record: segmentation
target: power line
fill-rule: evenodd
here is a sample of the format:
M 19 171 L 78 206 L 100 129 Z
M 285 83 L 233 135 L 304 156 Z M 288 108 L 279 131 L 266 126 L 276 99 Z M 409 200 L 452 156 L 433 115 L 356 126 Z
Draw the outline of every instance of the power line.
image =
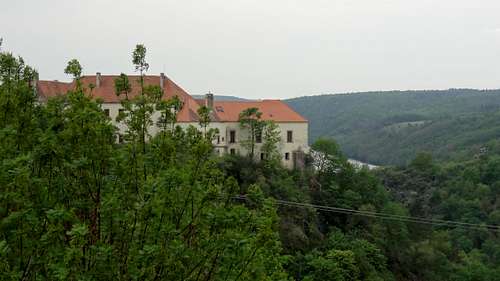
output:
M 356 210 L 352 209 L 335 207 L 312 204 L 275 199 L 275 203 L 278 205 L 300 208 L 313 208 L 319 211 L 338 213 L 382 219 L 389 220 L 412 223 L 433 225 L 438 226 L 459 227 L 468 229 L 479 230 L 485 230 L 485 228 L 492 231 L 500 232 L 500 225 L 478 224 L 456 221 L 424 218 L 420 217 L 405 216 L 379 212 Z M 239 195 L 232 198 L 239 200 L 249 200 L 246 196 Z

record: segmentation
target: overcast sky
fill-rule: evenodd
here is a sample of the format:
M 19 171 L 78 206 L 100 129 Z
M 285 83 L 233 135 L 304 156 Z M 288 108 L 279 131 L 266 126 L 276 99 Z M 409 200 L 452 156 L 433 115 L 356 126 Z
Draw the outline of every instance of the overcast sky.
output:
M 217 94 L 234 95 L 249 98 L 282 98 L 317 94 L 375 90 L 408 89 L 485 88 L 500 88 L 500 1 L 496 0 L 275 0 L 122 0 L 118 1 L 104 0 L 15 0 L 2 3 L 0 11 L 0 37 L 4 38 L 4 49 L 24 57 L 27 62 L 39 70 L 41 79 L 69 80 L 63 72 L 67 60 L 73 58 L 80 60 L 87 75 L 98 71 L 104 74 L 133 73 L 131 53 L 136 43 L 144 43 L 148 50 L 147 59 L 150 64 L 149 75 L 163 72 L 191 94 L 201 94 L 211 91 Z

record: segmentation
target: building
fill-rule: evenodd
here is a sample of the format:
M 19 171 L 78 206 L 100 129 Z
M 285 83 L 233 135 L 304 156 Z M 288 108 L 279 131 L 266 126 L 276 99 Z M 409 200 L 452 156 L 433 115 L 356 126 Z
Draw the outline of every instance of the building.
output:
M 240 112 L 248 108 L 256 107 L 262 113 L 261 120 L 273 120 L 279 127 L 282 141 L 279 145 L 283 165 L 289 168 L 299 168 L 303 166 L 304 160 L 304 154 L 308 149 L 308 121 L 280 100 L 236 101 L 217 101 L 212 94 L 207 94 L 205 99 L 195 99 L 162 73 L 158 76 L 144 76 L 144 85 L 159 85 L 163 90 L 165 100 L 177 96 L 183 103 L 183 107 L 177 115 L 177 121 L 180 126 L 187 127 L 191 125 L 200 128 L 197 111 L 200 106 L 206 105 L 212 109 L 210 128 L 216 128 L 219 132 L 214 141 L 214 149 L 216 154 L 236 154 L 247 155 L 246 149 L 241 145 L 241 141 L 248 139 L 248 132 L 240 127 L 238 120 Z M 80 81 L 86 89 L 92 84 L 94 86 L 91 92 L 92 97 L 103 100 L 103 108 L 106 114 L 114 121 L 118 115 L 121 106 L 119 97 L 115 94 L 114 80 L 118 75 L 102 75 L 98 73 L 95 75 L 83 76 Z M 37 81 L 37 93 L 40 103 L 51 97 L 65 94 L 76 86 L 76 82 L 42 81 Z M 140 94 L 139 76 L 128 76 L 132 89 L 129 98 Z M 255 156 L 257 160 L 266 157 L 260 151 L 261 143 L 256 143 Z M 114 123 L 122 134 L 126 129 L 122 123 Z M 159 128 L 153 126 L 148 130 L 151 135 L 157 133 Z M 158 119 L 158 113 L 153 119 Z

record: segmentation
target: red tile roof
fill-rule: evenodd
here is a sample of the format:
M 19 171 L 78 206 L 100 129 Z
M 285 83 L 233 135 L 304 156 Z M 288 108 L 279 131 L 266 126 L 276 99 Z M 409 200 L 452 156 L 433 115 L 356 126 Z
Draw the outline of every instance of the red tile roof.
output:
M 255 107 L 259 109 L 262 113 L 262 120 L 273 120 L 277 122 L 307 122 L 307 120 L 293 110 L 286 104 L 279 100 L 243 101 L 218 101 L 215 98 L 212 116 L 213 121 L 220 122 L 238 122 L 240 112 L 248 108 Z M 198 122 L 197 111 L 199 107 L 205 104 L 204 100 L 196 100 L 180 87 L 167 77 L 165 77 L 164 88 L 164 98 L 167 99 L 177 95 L 183 101 L 184 105 L 177 118 L 179 122 Z M 37 88 L 39 96 L 42 100 L 52 97 L 65 94 L 70 90 L 75 89 L 75 82 L 43 81 L 38 81 Z M 92 94 L 93 97 L 102 99 L 106 103 L 119 103 L 122 97 L 115 96 L 114 79 L 118 77 L 117 75 L 101 75 L 101 79 L 100 86 L 93 89 Z M 132 97 L 140 94 L 139 76 L 128 76 L 133 91 L 128 96 Z M 91 75 L 80 78 L 84 88 L 88 88 L 90 84 L 96 85 L 96 75 Z M 160 85 L 160 76 L 144 76 L 145 85 Z
M 183 109 L 180 111 L 177 117 L 179 122 L 194 122 L 199 119 L 193 119 L 199 107 L 197 103 L 189 94 L 167 77 L 165 77 L 164 84 L 164 98 L 167 99 L 177 96 L 183 101 L 184 105 Z M 115 75 L 101 75 L 100 86 L 93 89 L 92 94 L 93 97 L 102 99 L 106 103 L 119 103 L 123 97 L 119 97 L 115 94 L 114 79 L 120 76 Z M 37 90 L 39 95 L 42 100 L 52 97 L 66 94 L 68 90 L 71 90 L 75 88 L 76 82 L 42 81 L 38 81 L 37 86 Z M 136 96 L 140 94 L 140 87 L 139 76 L 135 75 L 128 76 L 132 91 L 129 95 L 129 98 Z M 96 75 L 90 75 L 81 77 L 81 82 L 84 87 L 88 89 L 90 84 L 96 85 Z M 145 85 L 160 85 L 160 76 L 145 76 L 144 81 Z
M 307 120 L 293 110 L 285 103 L 279 100 L 270 100 L 248 101 L 219 101 L 215 100 L 213 110 L 218 122 L 238 122 L 239 115 L 243 110 L 254 107 L 259 109 L 262 113 L 261 118 L 263 120 L 273 120 L 277 122 L 307 122 Z

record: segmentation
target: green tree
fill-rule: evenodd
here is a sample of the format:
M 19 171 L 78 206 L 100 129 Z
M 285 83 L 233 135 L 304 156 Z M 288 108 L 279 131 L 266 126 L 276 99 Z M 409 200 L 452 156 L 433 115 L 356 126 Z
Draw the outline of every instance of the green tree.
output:
M 279 126 L 273 121 L 266 121 L 262 127 L 263 135 L 263 143 L 260 151 L 266 155 L 265 161 L 268 166 L 275 166 L 280 164 L 281 156 L 280 152 L 279 147 L 281 140 Z
M 129 97 L 128 95 L 132 92 L 132 88 L 127 75 L 121 72 L 120 76 L 114 79 L 115 94 L 118 96 L 125 95 L 125 99 L 128 101 Z
M 307 275 L 304 279 L 306 281 L 335 280 L 342 281 L 354 281 L 359 280 L 359 269 L 356 265 L 353 251 L 331 250 L 325 254 L 327 255 L 313 257 L 309 263 L 312 269 L 311 273 Z
M 152 118 L 157 104 L 161 101 L 163 94 L 162 89 L 158 86 L 144 86 L 144 73 L 150 67 L 146 61 L 146 48 L 139 44 L 135 49 L 132 56 L 135 69 L 140 72 L 139 85 L 140 83 L 140 95 L 137 95 L 130 99 L 128 97 L 128 93 L 131 92 L 131 87 L 127 76 L 123 74 L 117 79 L 115 79 L 115 91 L 117 95 L 125 94 L 126 98 L 121 100 L 122 109 L 117 118 L 117 122 L 123 122 L 126 126 L 125 139 L 130 143 L 126 146 L 132 151 L 132 158 L 128 159 L 134 163 L 133 168 L 134 173 L 143 175 L 143 180 L 147 180 L 147 165 L 145 164 L 147 151 L 147 139 L 151 137 L 148 130 L 154 123 Z M 138 181 L 135 186 L 139 186 Z
M 320 138 L 314 142 L 311 146 L 313 160 L 313 164 L 317 171 L 318 177 L 320 182 L 328 182 L 331 177 L 335 175 L 338 171 L 340 169 L 346 164 L 346 160 L 341 151 L 337 143 L 333 139 L 325 138 Z
M 254 107 L 255 108 L 249 108 L 242 111 L 239 115 L 239 119 L 240 127 L 248 131 L 248 135 L 247 140 L 243 141 L 242 144 L 248 151 L 248 155 L 250 159 L 254 159 L 256 142 L 257 135 L 262 135 L 262 131 L 264 123 L 261 119 L 262 114 L 259 109 Z
M 173 133 L 177 119 L 177 115 L 182 108 L 184 103 L 180 100 L 178 96 L 175 96 L 170 99 L 166 100 L 161 98 L 156 105 L 156 110 L 160 113 L 160 117 L 157 123 L 158 127 L 162 129 L 165 133 L 168 129 Z
M 142 44 L 137 44 L 133 52 L 132 57 L 132 61 L 135 66 L 136 71 L 140 71 L 140 76 L 142 77 L 144 72 L 145 72 L 149 69 L 149 65 L 146 61 L 146 51 L 147 53 L 146 47 Z
M 152 122 L 149 117 L 153 112 L 150 100 L 145 96 L 144 73 L 149 69 L 149 65 L 146 61 L 146 47 L 141 44 L 137 44 L 133 52 L 132 57 L 132 63 L 134 64 L 136 72 L 138 70 L 140 75 L 139 79 L 140 87 L 140 91 L 141 95 L 137 99 L 135 103 L 138 108 L 136 112 L 138 114 L 137 118 L 139 122 L 140 128 L 140 137 L 142 146 L 143 154 L 147 153 L 146 152 L 146 141 L 148 133 L 148 127 Z
M 211 110 L 209 107 L 205 106 L 201 106 L 197 111 L 199 118 L 199 124 L 202 129 L 206 137 L 207 133 L 207 127 L 209 126 L 211 119 Z
M 33 119 L 37 111 L 35 91 L 33 82 L 38 78 L 38 73 L 31 67 L 25 64 L 22 58 L 16 58 L 13 54 L 6 52 L 0 52 L 0 128 L 1 132 L 0 135 L 1 145 L 4 152 L 12 155 L 18 153 L 32 145 L 34 139 L 29 137 L 35 129 L 35 125 Z M 9 140 L 13 141 L 12 147 L 7 144 Z
M 82 68 L 78 60 L 77 59 L 73 59 L 69 61 L 64 71 L 67 75 L 68 74 L 72 75 L 74 79 L 78 81 L 81 77 L 82 73 Z

